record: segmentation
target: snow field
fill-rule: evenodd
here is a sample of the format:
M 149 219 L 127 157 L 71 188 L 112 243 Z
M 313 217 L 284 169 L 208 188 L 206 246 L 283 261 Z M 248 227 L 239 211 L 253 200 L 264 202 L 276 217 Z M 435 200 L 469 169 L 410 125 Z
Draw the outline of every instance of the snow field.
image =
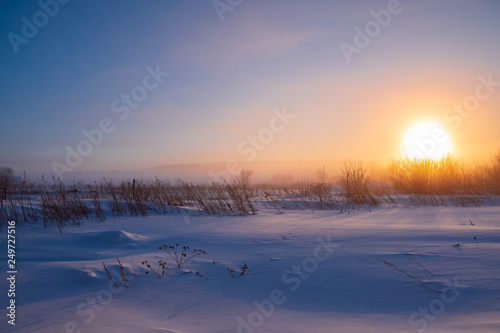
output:
M 6 315 L 0 324 L 1 332 L 297 332 L 500 332 L 500 207 L 459 207 L 396 208 L 384 207 L 341 214 L 335 211 L 288 211 L 284 214 L 262 214 L 244 217 L 167 215 L 143 217 L 122 217 L 102 223 L 86 222 L 80 226 L 66 226 L 61 237 L 57 229 L 44 229 L 39 226 L 18 225 L 17 325 L 7 325 Z M 185 245 L 208 252 L 192 259 L 177 272 L 172 258 L 158 247 L 164 245 Z M 166 276 L 159 278 L 140 263 L 146 260 L 153 265 L 160 260 L 167 260 Z M 116 257 L 120 260 L 128 276 L 128 286 L 124 287 Z M 103 262 L 113 275 L 117 287 L 106 277 Z M 1 284 L 0 295 L 6 294 L 6 284 Z M 241 267 L 246 264 L 249 270 L 240 276 Z M 228 272 L 228 268 L 234 270 L 234 279 Z

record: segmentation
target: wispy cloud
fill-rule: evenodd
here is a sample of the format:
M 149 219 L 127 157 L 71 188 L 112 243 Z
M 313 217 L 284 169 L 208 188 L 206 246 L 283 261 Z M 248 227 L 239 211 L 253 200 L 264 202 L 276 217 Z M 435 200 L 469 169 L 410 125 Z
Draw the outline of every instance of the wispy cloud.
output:
M 189 64 L 221 68 L 229 68 L 241 65 L 261 57 L 281 55 L 292 50 L 310 38 L 318 34 L 320 30 L 312 29 L 304 29 L 294 30 L 280 27 L 263 19 L 252 18 L 248 17 L 240 21 L 232 22 L 230 24 L 212 27 L 199 34 L 194 38 L 187 39 L 179 44 L 174 54 Z

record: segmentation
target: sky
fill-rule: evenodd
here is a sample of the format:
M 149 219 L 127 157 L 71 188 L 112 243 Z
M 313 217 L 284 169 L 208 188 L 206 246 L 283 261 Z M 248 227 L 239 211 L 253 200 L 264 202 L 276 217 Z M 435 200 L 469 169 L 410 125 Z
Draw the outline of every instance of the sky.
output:
M 500 19 L 500 1 L 429 0 L 373 1 L 223 0 L 211 1 L 51 0 L 31 1 L 3 0 L 0 5 L 0 166 L 12 166 L 14 172 L 66 176 L 79 172 L 145 169 L 172 164 L 223 163 L 232 171 L 238 163 L 264 161 L 315 161 L 349 159 L 386 162 L 398 156 L 406 129 L 421 121 L 437 121 L 453 140 L 454 154 L 468 160 L 482 160 L 500 149 Z

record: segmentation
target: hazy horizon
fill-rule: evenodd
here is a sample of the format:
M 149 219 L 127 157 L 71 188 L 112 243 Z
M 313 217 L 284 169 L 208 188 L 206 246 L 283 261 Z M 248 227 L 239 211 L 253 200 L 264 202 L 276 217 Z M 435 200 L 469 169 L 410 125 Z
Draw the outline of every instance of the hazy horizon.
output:
M 151 181 L 156 178 L 167 181 L 174 182 L 178 179 L 185 181 L 199 183 L 223 182 L 229 181 L 240 175 L 240 169 L 252 170 L 252 183 L 271 183 L 276 184 L 301 182 L 305 181 L 316 182 L 318 170 L 324 169 L 328 180 L 332 183 L 336 180 L 343 162 L 342 160 L 319 160 L 317 161 L 256 161 L 237 164 L 233 165 L 226 162 L 210 163 L 195 163 L 162 165 L 141 169 L 116 169 L 93 171 L 76 171 L 66 174 L 63 178 L 66 184 L 74 183 L 81 181 L 88 184 L 92 184 L 105 178 L 114 181 L 137 179 L 147 181 Z M 52 175 L 34 172 L 26 172 L 26 179 L 37 182 L 43 175 L 46 179 Z M 371 174 L 378 173 L 380 165 L 375 161 L 365 164 Z M 24 177 L 24 171 L 15 172 L 15 176 Z
M 38 1 L 4 1 L 1 5 L 1 78 L 0 166 L 11 166 L 17 175 L 59 175 L 67 181 L 84 175 L 131 174 L 139 170 L 151 177 L 160 166 L 199 165 L 199 180 L 209 178 L 208 172 L 217 173 L 243 165 L 274 162 L 288 167 L 255 169 L 257 179 L 270 179 L 275 174 L 293 174 L 296 180 L 311 175 L 325 162 L 359 158 L 369 164 L 375 161 L 382 166 L 399 155 L 412 125 L 432 121 L 438 128 L 421 130 L 409 142 L 418 142 L 424 154 L 438 148 L 444 134 L 448 144 L 443 151 L 467 161 L 484 161 L 500 149 L 500 112 L 500 69 L 498 62 L 500 55 L 500 3 L 493 1 L 338 1 L 232 1 L 155 2 L 42 0 Z M 198 168 L 181 168 L 175 177 L 195 176 Z M 326 171 L 333 176 L 338 168 L 333 165 Z

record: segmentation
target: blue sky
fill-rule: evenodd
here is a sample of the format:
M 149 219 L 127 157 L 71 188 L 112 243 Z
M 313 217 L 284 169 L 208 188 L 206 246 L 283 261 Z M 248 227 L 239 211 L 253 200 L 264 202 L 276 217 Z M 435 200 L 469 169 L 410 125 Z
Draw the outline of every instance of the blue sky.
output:
M 148 168 L 164 164 L 221 162 L 244 159 L 237 147 L 267 126 L 274 116 L 273 109 L 286 109 L 296 117 L 257 153 L 257 160 L 313 160 L 354 158 L 387 160 L 397 153 L 405 129 L 418 120 L 442 120 L 444 111 L 473 93 L 479 77 L 491 75 L 500 82 L 500 3 L 496 1 L 400 1 L 400 14 L 392 14 L 390 22 L 348 63 L 339 46 L 342 42 L 354 44 L 355 27 L 363 28 L 373 18 L 371 11 L 387 10 L 389 1 L 282 1 L 244 0 L 220 19 L 211 1 L 73 1 L 58 5 L 59 11 L 25 44 L 19 44 L 17 54 L 7 36 L 12 33 L 22 36 L 23 16 L 33 23 L 33 16 L 42 9 L 37 1 L 1 1 L 0 82 L 0 164 L 13 167 L 18 172 L 52 173 L 54 161 L 66 165 L 67 146 L 74 148 L 85 138 L 81 131 L 97 128 L 102 119 L 109 118 L 115 126 L 72 171 Z M 481 158 L 499 149 L 500 91 L 498 87 L 458 128 L 448 128 L 458 152 L 467 157 Z M 112 102 L 141 84 L 149 69 L 158 67 L 169 74 L 123 121 L 111 108 Z

